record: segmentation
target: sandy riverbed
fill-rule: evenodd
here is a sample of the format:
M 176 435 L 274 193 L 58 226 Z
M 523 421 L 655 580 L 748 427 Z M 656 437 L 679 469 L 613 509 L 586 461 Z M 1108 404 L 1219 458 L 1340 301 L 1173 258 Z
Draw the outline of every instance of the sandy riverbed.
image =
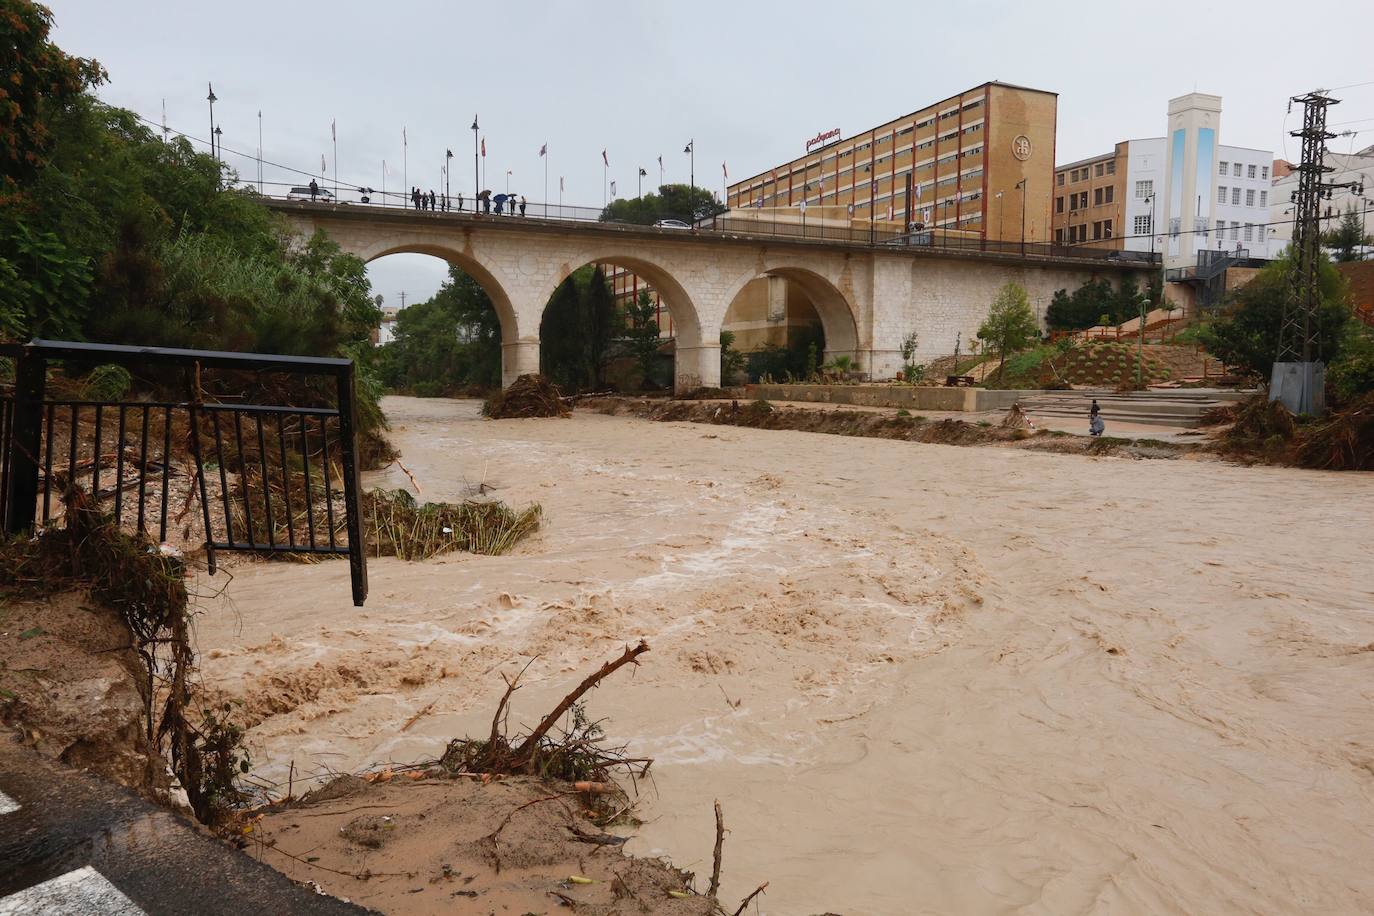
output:
M 655 757 L 656 788 L 629 852 L 669 854 L 679 865 L 709 872 L 713 797 L 721 800 L 728 828 L 722 897 L 735 900 L 768 879 L 763 913 L 1370 912 L 1374 902 L 1374 624 L 1374 475 L 1234 467 L 1211 461 L 1129 461 L 644 421 L 580 414 L 569 420 L 482 422 L 475 401 L 387 399 L 396 444 L 429 499 L 456 499 L 482 480 L 510 504 L 543 503 L 547 529 L 504 558 L 453 556 L 423 564 L 374 560 L 367 608 L 350 607 L 345 563 L 246 565 L 198 623 L 207 682 L 245 700 L 257 768 L 267 778 L 342 770 L 439 754 L 447 737 L 488 729 L 500 676 L 538 655 L 516 700 L 517 717 L 542 714 L 586 671 L 641 635 L 653 646 L 642 668 L 601 688 L 589 707 L 638 753 Z M 405 733 L 401 724 L 433 704 Z

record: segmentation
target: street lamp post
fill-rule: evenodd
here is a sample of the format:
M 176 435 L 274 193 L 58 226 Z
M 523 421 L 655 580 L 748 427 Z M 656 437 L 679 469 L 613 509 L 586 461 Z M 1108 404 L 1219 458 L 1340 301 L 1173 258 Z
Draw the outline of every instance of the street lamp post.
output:
M 1004 239 L 1004 192 L 998 191 L 994 197 L 998 200 L 999 218 L 999 232 L 998 239 L 1000 244 Z
M 694 190 L 695 186 L 694 177 L 694 139 L 691 139 L 684 149 L 684 153 L 689 154 L 689 180 L 691 188 Z
M 1018 181 L 1015 187 L 1021 190 L 1022 203 L 1021 224 L 1021 253 L 1024 257 L 1025 251 L 1025 226 L 1026 204 L 1026 178 L 1023 177 L 1020 181 Z
M 219 126 L 215 126 L 213 133 L 212 144 L 216 149 L 215 156 L 218 161 L 220 158 L 220 152 L 222 149 L 222 130 Z
M 1139 298 L 1140 314 L 1139 318 L 1138 339 L 1137 380 L 1137 388 L 1143 390 L 1143 346 L 1146 314 L 1151 303 L 1148 298 L 1142 296 Z
M 213 91 L 212 84 L 207 83 L 209 91 L 207 98 L 209 105 L 210 124 L 211 150 L 213 156 L 218 160 L 218 155 L 214 138 L 216 130 L 213 109 L 214 103 L 218 100 Z
M 477 212 L 478 206 L 478 196 L 481 190 L 479 176 L 479 128 L 477 115 L 475 113 L 471 128 L 474 134 L 474 189 L 473 194 L 474 208 L 474 212 Z
M 450 193 L 451 189 L 450 175 L 452 164 L 453 154 L 451 150 L 446 149 L 444 176 L 445 182 L 445 209 L 448 208 L 451 197 Z

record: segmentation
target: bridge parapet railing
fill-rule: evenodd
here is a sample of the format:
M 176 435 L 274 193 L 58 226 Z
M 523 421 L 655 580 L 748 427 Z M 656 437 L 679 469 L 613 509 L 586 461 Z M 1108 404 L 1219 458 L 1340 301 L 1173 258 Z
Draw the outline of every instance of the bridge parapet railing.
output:
M 0 393 L 0 512 L 6 534 L 16 535 L 49 525 L 61 512 L 70 485 L 87 490 L 91 504 L 124 529 L 140 532 L 164 545 L 170 540 L 203 546 L 211 575 L 216 572 L 218 551 L 297 556 L 345 556 L 349 559 L 353 602 L 361 607 L 367 596 L 365 541 L 362 533 L 353 364 L 351 360 L 133 347 L 37 340 L 23 345 L 0 345 L 0 354 L 16 359 L 14 391 Z M 56 359 L 83 366 L 118 364 L 136 371 L 181 374 L 186 396 L 181 399 L 47 397 L 47 368 Z M 232 389 L 251 394 L 217 398 L 202 394 L 201 370 L 232 373 Z M 323 398 L 302 395 L 332 388 L 333 405 L 289 403 Z
M 910 231 L 824 219 L 787 218 L 782 219 L 735 215 L 730 211 L 696 220 L 690 231 L 832 242 L 888 249 L 976 252 L 1025 257 L 1047 257 L 1086 260 L 1119 261 L 1148 265 L 1160 263 L 1162 254 L 1082 245 L 983 239 L 977 232 L 943 227 L 917 227 Z M 334 205 L 355 209 L 399 213 L 410 212 L 427 217 L 474 217 L 596 223 L 611 226 L 627 226 L 632 224 L 603 220 L 604 209 L 537 201 L 527 201 L 524 211 L 474 210 L 471 198 L 463 198 L 460 208 L 457 196 L 436 199 L 436 209 L 416 209 L 400 195 L 389 192 L 383 200 L 364 193 L 352 201 L 314 200 L 298 195 L 264 195 L 273 200 Z M 664 233 L 688 231 L 681 228 L 663 228 Z

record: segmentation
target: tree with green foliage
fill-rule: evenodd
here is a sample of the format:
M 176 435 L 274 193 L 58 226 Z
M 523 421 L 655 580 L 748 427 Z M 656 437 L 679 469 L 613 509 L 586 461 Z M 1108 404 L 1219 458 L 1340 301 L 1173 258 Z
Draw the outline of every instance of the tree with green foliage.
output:
M 695 220 L 709 217 L 724 212 L 727 208 L 718 201 L 710 191 L 705 188 L 679 184 L 666 184 L 661 186 L 656 194 L 652 192 L 641 197 L 626 199 L 616 199 L 606 206 L 601 216 L 601 221 L 614 221 L 645 225 L 651 225 L 662 219 L 676 219 L 693 226 Z
M 641 290 L 637 299 L 626 304 L 624 312 L 625 325 L 624 338 L 627 350 L 634 360 L 640 373 L 640 388 L 647 388 L 651 383 L 651 374 L 662 343 L 656 308 L 648 291 Z
M 468 388 L 496 388 L 501 383 L 501 332 L 499 319 L 486 293 L 471 276 L 451 265 L 448 278 L 432 298 L 404 309 L 397 313 L 394 339 L 380 348 L 379 360 L 382 377 L 388 386 L 426 396 L 444 395 Z
M 988 315 L 978 330 L 977 337 L 989 347 L 995 348 L 999 356 L 999 374 L 1005 365 L 1007 355 L 1024 349 L 1039 338 L 1039 330 L 1024 287 L 1011 280 L 1002 287 L 993 302 Z
M 1228 366 L 1242 370 L 1268 382 L 1279 345 L 1279 335 L 1285 309 L 1291 297 L 1289 278 L 1293 266 L 1291 256 L 1286 253 L 1280 259 L 1270 262 L 1247 284 L 1234 292 L 1222 315 L 1198 331 L 1198 338 L 1208 352 Z M 1317 351 L 1328 364 L 1339 356 L 1344 337 L 1345 324 L 1350 320 L 1349 294 L 1344 280 L 1332 264 L 1322 255 L 1318 267 Z
M 1374 329 L 1357 320 L 1347 322 L 1345 335 L 1338 358 L 1328 367 L 1327 380 L 1338 399 L 1350 399 L 1374 391 Z
M 604 372 L 612 352 L 613 342 L 623 334 L 623 319 L 616 306 L 610 286 L 601 267 L 588 265 L 576 271 L 561 283 L 546 306 L 540 328 L 542 372 L 563 389 L 573 391 L 594 390 L 604 387 Z
M 382 422 L 372 395 L 379 390 L 371 370 L 369 335 L 381 316 L 371 296 L 362 262 L 321 236 L 293 249 L 286 224 L 246 190 L 226 190 L 224 166 L 183 139 L 163 143 L 133 112 L 102 104 L 91 90 L 106 77 L 97 63 L 67 56 L 49 40 L 52 13 L 30 0 L 0 0 L 0 44 L 4 62 L 0 84 L 0 337 L 17 340 L 34 336 L 119 343 L 354 357 L 359 361 L 360 420 L 366 425 Z
M 720 372 L 721 376 L 720 383 L 724 387 L 733 384 L 734 377 L 745 368 L 746 362 L 745 354 L 735 349 L 734 344 L 736 337 L 733 331 L 722 330 L 719 336 L 721 367 Z
M 1137 316 L 1139 311 L 1139 288 L 1133 276 L 1124 278 L 1119 289 L 1114 289 L 1105 277 L 1087 280 L 1071 294 L 1064 288 L 1055 292 L 1046 311 L 1046 324 L 1054 330 L 1079 330 L 1097 325 L 1105 320 L 1107 324 L 1118 324 L 1122 321 Z
M 1370 243 L 1369 237 L 1364 234 L 1360 216 L 1353 205 L 1347 207 L 1337 225 L 1322 235 L 1322 244 L 1335 251 L 1335 259 L 1339 262 L 1350 262 L 1360 259 L 1360 249 Z

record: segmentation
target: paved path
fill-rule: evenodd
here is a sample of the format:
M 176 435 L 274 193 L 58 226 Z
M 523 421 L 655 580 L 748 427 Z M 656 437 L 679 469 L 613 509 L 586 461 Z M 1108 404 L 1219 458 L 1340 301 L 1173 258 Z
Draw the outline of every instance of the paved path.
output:
M 357 916 L 371 911 L 315 893 L 208 835 L 200 827 L 115 785 L 51 761 L 5 737 L 0 737 L 0 916 L 132 916 L 194 913 L 203 916 L 253 913 L 316 916 Z

